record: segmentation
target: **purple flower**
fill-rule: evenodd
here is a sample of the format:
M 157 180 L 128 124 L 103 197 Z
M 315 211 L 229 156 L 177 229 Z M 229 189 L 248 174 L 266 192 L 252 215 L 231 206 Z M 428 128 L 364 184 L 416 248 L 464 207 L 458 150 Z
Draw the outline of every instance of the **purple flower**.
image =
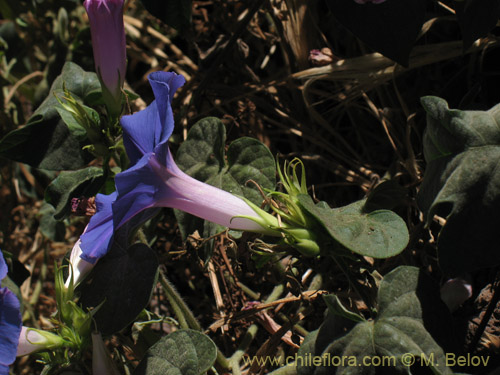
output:
M 107 104 L 113 105 L 116 109 L 121 107 L 121 91 L 124 81 L 126 69 L 126 45 L 124 28 L 123 13 L 124 0 L 85 0 L 84 5 L 90 21 L 92 44 L 94 55 L 95 66 L 103 88 L 103 94 Z M 112 101 L 110 104 L 107 99 Z
M 20 311 L 20 303 L 16 296 L 6 287 L 0 287 L 0 375 L 8 375 L 9 371 L 9 365 L 13 363 L 16 357 L 17 348 L 22 325 L 22 321 Z M 7 266 L 3 257 L 3 255 L 0 251 L 0 281 L 6 277 L 7 273 Z
M 154 72 L 148 77 L 156 98 L 147 108 L 132 115 L 122 117 L 121 122 L 123 129 L 123 141 L 131 164 L 130 168 L 115 177 L 116 192 L 114 196 L 98 196 L 96 200 L 97 204 L 97 214 L 92 217 L 86 232 L 81 238 L 82 258 L 93 263 L 107 252 L 113 231 L 115 238 L 124 227 L 134 227 L 148 219 L 156 212 L 155 208 L 164 207 L 175 208 L 232 229 L 245 230 L 276 235 L 278 232 L 265 224 L 261 225 L 251 219 L 238 216 L 246 216 L 262 223 L 262 212 L 260 215 L 242 199 L 230 193 L 199 181 L 182 172 L 175 163 L 168 147 L 168 140 L 173 130 L 174 124 L 171 102 L 175 91 L 186 82 L 183 77 L 174 73 Z
M 113 218 L 116 230 L 141 211 L 153 207 L 169 207 L 178 209 L 229 228 L 266 233 L 273 232 L 249 219 L 235 216 L 246 216 L 260 218 L 253 209 L 244 200 L 225 191 L 199 181 L 182 172 L 175 163 L 168 147 L 167 141 L 173 131 L 174 123 L 171 105 L 172 98 L 175 92 L 185 81 L 183 77 L 174 73 L 156 72 L 148 76 L 155 96 L 155 101 L 145 109 L 132 115 L 123 117 L 121 121 L 124 134 L 124 144 L 128 155 L 134 166 L 116 176 L 115 180 L 118 196 L 113 206 Z
M 96 214 L 91 219 L 80 239 L 75 245 L 71 253 L 70 260 L 74 274 L 74 283 L 78 284 L 93 267 L 98 259 L 104 256 L 108 251 L 112 242 L 125 250 L 128 246 L 129 234 L 137 227 L 152 217 L 159 211 L 155 208 L 142 211 L 140 215 L 137 215 L 118 230 L 114 230 L 112 206 L 118 195 L 116 191 L 108 195 L 98 194 L 96 197 Z M 66 286 L 69 286 L 70 278 L 66 282 Z
M 117 196 L 117 191 L 109 195 L 98 194 L 95 201 L 96 205 L 96 212 L 92 217 L 87 227 L 81 237 L 79 247 L 77 243 L 73 249 L 71 258 L 73 259 L 72 264 L 74 271 L 75 279 L 79 279 L 79 274 L 78 269 L 81 267 L 88 268 L 85 263 L 76 263 L 75 260 L 79 258 L 73 255 L 74 252 L 87 262 L 93 264 L 100 258 L 106 254 L 113 235 L 113 221 L 112 204 L 115 200 Z

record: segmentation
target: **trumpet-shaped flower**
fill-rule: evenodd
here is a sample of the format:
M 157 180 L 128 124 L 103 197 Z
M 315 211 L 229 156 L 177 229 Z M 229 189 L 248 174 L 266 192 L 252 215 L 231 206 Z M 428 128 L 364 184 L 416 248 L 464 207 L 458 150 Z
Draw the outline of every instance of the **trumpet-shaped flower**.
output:
M 146 109 L 121 119 L 123 130 L 123 141 L 132 166 L 115 177 L 116 196 L 98 196 L 96 200 L 97 204 L 97 214 L 91 218 L 87 231 L 82 237 L 82 256 L 85 260 L 94 261 L 106 253 L 112 233 L 123 226 L 140 213 L 138 221 L 143 222 L 151 216 L 152 209 L 159 207 L 169 207 L 178 209 L 229 228 L 277 235 L 279 232 L 272 228 L 278 226 L 277 219 L 256 207 L 252 207 L 244 200 L 225 191 L 199 181 L 182 172 L 175 163 L 168 147 L 168 140 L 173 130 L 174 124 L 171 102 L 175 91 L 186 82 L 183 77 L 174 73 L 154 72 L 148 77 L 156 99 Z
M 153 207 L 169 207 L 178 209 L 229 228 L 274 234 L 277 232 L 262 224 L 260 215 L 242 199 L 230 193 L 199 181 L 182 172 L 175 163 L 168 147 L 167 141 L 172 132 L 174 125 L 171 103 L 175 90 L 184 83 L 184 78 L 174 73 L 156 72 L 148 76 L 155 96 L 155 101 L 144 110 L 132 115 L 123 117 L 121 121 L 124 134 L 124 145 L 134 166 L 116 176 L 115 180 L 118 196 L 113 206 L 113 220 L 117 229 L 141 211 Z
M 0 375 L 8 375 L 9 371 L 9 365 L 13 363 L 16 357 L 16 354 L 22 323 L 20 312 L 20 303 L 16 296 L 6 287 L 0 287 Z M 6 277 L 7 273 L 7 266 L 3 257 L 3 255 L 0 251 L 0 281 Z
M 124 0 L 85 0 L 84 5 L 90 21 L 92 44 L 94 55 L 95 67 L 102 84 L 104 98 L 109 106 L 118 114 L 121 107 L 121 91 L 124 81 L 126 69 L 126 44 L 124 28 L 123 13 Z

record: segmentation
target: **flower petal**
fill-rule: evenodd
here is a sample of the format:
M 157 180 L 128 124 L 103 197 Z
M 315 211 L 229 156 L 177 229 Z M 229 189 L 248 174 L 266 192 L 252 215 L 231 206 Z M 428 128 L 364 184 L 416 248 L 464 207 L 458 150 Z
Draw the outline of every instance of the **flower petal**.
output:
M 91 263 L 87 261 L 82 258 L 81 239 L 79 239 L 75 244 L 71 252 L 70 257 L 70 268 L 67 279 L 65 283 L 65 286 L 67 289 L 72 281 L 74 286 L 78 285 L 93 268 L 95 265 L 95 263 Z
M 15 360 L 22 323 L 20 311 L 20 303 L 16 296 L 7 288 L 0 288 L 0 374 L 8 374 L 8 367 Z
M 177 89 L 184 84 L 185 80 L 183 76 L 168 72 L 157 72 L 150 74 L 149 79 L 156 99 L 145 109 L 132 115 L 122 117 L 121 122 L 124 134 L 123 141 L 132 166 L 144 155 L 149 152 L 158 151 L 162 152 L 161 147 L 157 151 L 157 146 L 165 144 L 173 131 L 174 123 L 171 102 L 174 94 Z
M 85 232 L 81 237 L 81 244 L 80 246 L 82 251 L 81 258 L 90 263 L 94 264 L 96 261 L 107 253 L 113 234 L 113 220 L 112 203 L 116 200 L 117 192 L 115 192 L 109 195 L 98 194 L 96 197 L 96 214 L 92 216 Z
M 150 160 L 155 158 L 154 153 L 148 153 L 141 158 L 134 166 L 123 172 L 115 176 L 115 183 L 119 197 L 113 205 L 113 214 L 115 229 L 119 228 L 137 214 L 145 209 L 157 206 L 157 201 L 155 197 L 157 191 L 161 186 L 162 182 L 159 177 L 155 174 L 150 165 Z
M 164 151 L 163 145 L 167 142 L 173 130 L 174 126 L 173 111 L 172 113 L 171 105 L 174 95 L 178 88 L 184 85 L 185 79 L 182 75 L 178 75 L 174 73 L 168 73 L 160 71 L 151 73 L 148 78 L 154 94 L 160 119 L 161 129 L 157 129 L 155 136 L 156 143 L 154 152 L 161 158 L 158 160 L 165 160 L 166 154 L 158 155 Z
M 23 326 L 20 331 L 19 339 L 19 343 L 17 347 L 17 356 L 22 356 L 30 354 L 41 350 L 48 349 L 53 349 L 65 346 L 69 343 L 62 338 L 62 337 L 57 334 L 42 330 L 40 330 Z
M 144 155 L 153 151 L 155 147 L 155 137 L 156 129 L 161 129 L 161 124 L 156 101 L 153 101 L 147 108 L 132 115 L 124 116 L 121 119 L 121 123 L 123 130 L 123 140 L 126 151 L 132 166 Z
M 19 343 L 17 349 L 17 356 L 22 356 L 30 354 L 44 348 L 43 344 L 44 342 L 44 338 L 37 331 L 33 330 L 23 325 L 19 337 Z M 38 342 L 41 345 L 37 345 Z
M 4 279 L 6 276 L 8 272 L 8 269 L 5 261 L 3 257 L 3 254 L 0 250 L 0 281 Z

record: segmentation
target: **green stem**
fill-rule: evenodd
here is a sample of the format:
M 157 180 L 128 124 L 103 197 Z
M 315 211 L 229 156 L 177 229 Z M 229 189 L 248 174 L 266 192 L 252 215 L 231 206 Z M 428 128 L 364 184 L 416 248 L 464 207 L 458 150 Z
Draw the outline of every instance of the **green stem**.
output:
M 254 300 L 256 300 L 260 299 L 260 294 L 255 292 L 252 290 L 247 286 L 239 281 L 236 281 L 233 276 L 232 277 L 229 273 L 225 273 L 224 275 L 226 280 L 230 282 L 233 285 L 239 288 L 247 295 Z
M 228 370 L 231 368 L 231 364 L 230 362 L 218 348 L 217 349 L 217 356 L 216 361 L 223 369 Z
M 167 278 L 164 273 L 160 269 L 159 273 L 160 277 L 160 283 L 172 307 L 181 327 L 185 329 L 189 328 L 201 331 L 201 327 L 189 308 L 182 299 L 181 297 Z
M 284 285 L 282 284 L 280 284 L 276 286 L 275 287 L 271 293 L 266 299 L 264 302 L 265 303 L 269 303 L 277 300 L 283 293 L 285 289 Z
M 240 345 L 237 350 L 229 359 L 229 364 L 233 375 L 241 375 L 240 366 L 240 362 L 244 354 L 257 334 L 258 328 L 257 324 L 252 324 L 248 329 Z M 285 288 L 283 284 L 280 284 L 275 287 L 271 293 L 266 299 L 263 303 L 269 303 L 274 301 L 278 299 L 283 293 Z
M 243 339 L 235 353 L 230 357 L 229 361 L 232 372 L 233 375 L 241 375 L 240 366 L 240 361 L 256 335 L 258 330 L 258 326 L 256 324 L 252 324 L 248 329 Z
M 180 325 L 184 330 L 190 328 L 201 332 L 202 330 L 199 323 L 174 287 L 167 278 L 165 274 L 160 269 L 159 273 L 160 275 L 159 279 L 166 296 L 169 301 Z M 231 368 L 231 364 L 217 347 L 217 358 L 216 360 L 219 365 L 225 369 Z

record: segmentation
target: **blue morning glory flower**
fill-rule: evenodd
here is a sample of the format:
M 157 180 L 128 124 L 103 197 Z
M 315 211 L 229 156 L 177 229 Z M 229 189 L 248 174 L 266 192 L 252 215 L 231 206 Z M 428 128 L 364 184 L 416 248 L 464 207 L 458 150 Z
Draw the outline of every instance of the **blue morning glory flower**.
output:
M 81 238 L 82 258 L 89 262 L 93 263 L 107 252 L 114 232 L 116 237 L 117 230 L 127 224 L 133 227 L 146 221 L 156 212 L 155 208 L 164 207 L 175 208 L 232 229 L 243 230 L 276 235 L 280 234 L 267 223 L 277 226 L 276 218 L 263 212 L 257 213 L 258 208 L 251 205 L 244 200 L 225 191 L 199 181 L 187 175 L 178 168 L 174 161 L 167 144 L 174 127 L 174 122 L 171 104 L 174 92 L 186 82 L 183 76 L 168 72 L 156 72 L 149 75 L 149 81 L 154 93 L 155 99 L 147 108 L 132 115 L 122 117 L 121 122 L 123 129 L 123 141 L 132 166 L 115 177 L 116 193 L 109 196 L 97 195 L 97 213 L 92 217 L 85 233 Z
M 6 287 L 0 287 L 0 375 L 8 375 L 9 371 L 9 365 L 15 361 L 20 333 L 21 333 L 22 321 L 20 311 L 20 303 L 16 296 Z M 7 273 L 7 266 L 3 257 L 3 255 L 0 251 L 0 281 L 6 277 Z
M 148 76 L 155 96 L 155 101 L 145 109 L 132 115 L 122 117 L 121 122 L 124 134 L 124 143 L 127 153 L 133 164 L 131 168 L 117 175 L 115 180 L 118 196 L 112 207 L 115 228 L 119 228 L 133 217 L 147 208 L 158 207 L 168 207 L 175 208 L 232 229 L 277 234 L 248 217 L 261 222 L 261 218 L 246 201 L 230 193 L 192 178 L 180 170 L 175 163 L 168 147 L 168 140 L 173 130 L 174 124 L 171 102 L 175 91 L 186 82 L 183 77 L 174 73 L 156 72 Z

